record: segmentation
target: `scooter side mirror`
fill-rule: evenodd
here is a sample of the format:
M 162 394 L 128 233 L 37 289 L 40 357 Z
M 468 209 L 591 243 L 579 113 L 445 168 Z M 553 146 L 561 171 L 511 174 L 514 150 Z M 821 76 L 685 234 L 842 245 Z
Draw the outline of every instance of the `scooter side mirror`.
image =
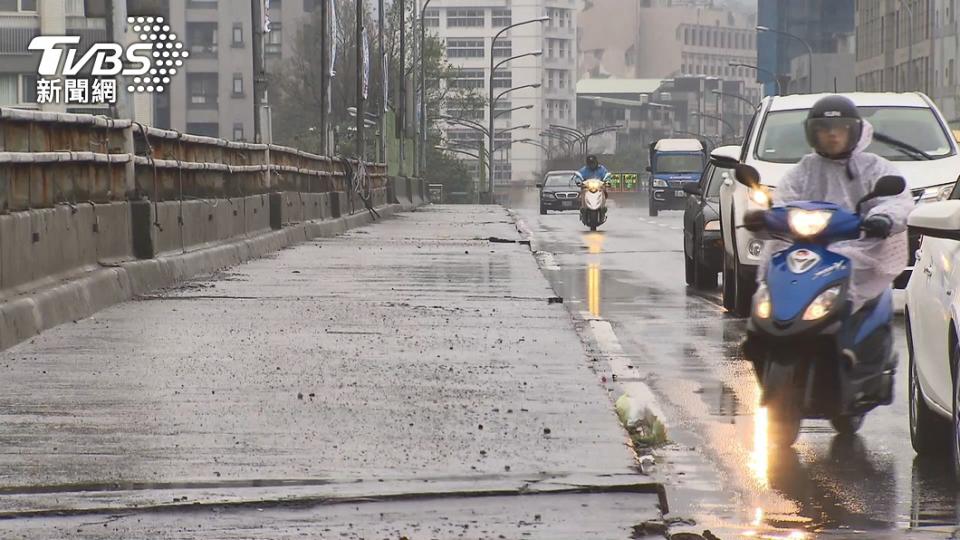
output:
M 737 164 L 735 168 L 735 177 L 739 183 L 747 187 L 755 187 L 760 185 L 760 173 L 752 166 L 744 164 Z
M 902 176 L 892 175 L 888 175 L 883 177 L 882 177 L 877 181 L 872 194 L 875 197 L 882 197 L 899 195 L 906 189 L 906 181 Z
M 864 203 L 870 200 L 881 197 L 895 196 L 901 194 L 906 188 L 906 181 L 902 176 L 892 175 L 887 175 L 879 179 L 876 183 L 872 192 L 863 197 L 857 204 L 856 211 L 860 213 L 861 208 Z

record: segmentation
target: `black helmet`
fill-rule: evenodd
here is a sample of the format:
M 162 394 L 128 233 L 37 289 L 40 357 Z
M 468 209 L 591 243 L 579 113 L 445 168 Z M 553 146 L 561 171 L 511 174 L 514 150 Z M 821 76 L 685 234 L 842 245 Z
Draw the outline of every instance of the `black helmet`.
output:
M 594 155 L 587 155 L 585 161 L 587 166 L 591 167 L 592 168 L 597 168 L 598 166 L 598 160 L 596 156 Z
M 832 95 L 819 99 L 810 110 L 804 124 L 808 143 L 819 155 L 831 159 L 844 159 L 849 157 L 860 141 L 863 130 L 863 122 L 857 108 L 853 102 L 847 98 L 839 95 Z M 817 133 L 824 130 L 830 131 L 836 129 L 846 130 L 849 135 L 846 145 L 840 150 L 829 151 L 821 145 Z

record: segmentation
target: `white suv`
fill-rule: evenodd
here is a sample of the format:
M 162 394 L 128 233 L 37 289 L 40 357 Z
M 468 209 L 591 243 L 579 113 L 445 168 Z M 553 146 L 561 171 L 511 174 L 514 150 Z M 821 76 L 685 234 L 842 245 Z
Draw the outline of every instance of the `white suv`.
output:
M 768 192 L 774 191 L 781 177 L 811 150 L 807 143 L 803 123 L 809 110 L 816 101 L 829 94 L 769 96 L 761 102 L 748 128 L 746 139 L 741 149 L 740 161 L 754 167 L 760 172 L 765 190 L 753 190 L 729 179 L 721 188 L 720 197 L 721 230 L 724 248 L 723 275 L 723 302 L 726 309 L 738 316 L 745 316 L 749 313 L 762 241 L 741 226 L 744 213 L 750 210 L 765 208 Z M 919 93 L 850 93 L 845 95 L 857 105 L 863 118 L 873 125 L 877 134 L 891 138 L 893 142 L 881 142 L 876 138 L 867 151 L 878 154 L 894 162 L 907 181 L 907 185 L 918 202 L 938 201 L 948 197 L 960 173 L 960 157 L 956 142 L 941 113 L 927 96 Z M 913 262 L 913 253 L 917 246 L 917 236 L 911 235 L 910 265 L 896 283 L 897 288 L 905 287 Z

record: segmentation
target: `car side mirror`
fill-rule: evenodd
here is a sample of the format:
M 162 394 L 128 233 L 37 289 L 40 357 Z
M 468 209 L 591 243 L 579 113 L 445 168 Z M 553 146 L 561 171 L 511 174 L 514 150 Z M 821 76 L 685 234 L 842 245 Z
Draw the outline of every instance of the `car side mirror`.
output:
M 537 183 L 536 186 L 536 188 L 540 189 L 543 188 L 544 184 L 541 183 Z
M 748 187 L 755 187 L 760 185 L 760 173 L 752 166 L 738 163 L 734 168 L 735 170 L 735 177 L 738 182 Z
M 648 167 L 645 167 L 646 172 L 652 172 L 652 167 L 650 166 L 646 166 Z
M 876 183 L 872 192 L 863 197 L 857 204 L 856 210 L 859 214 L 862 204 L 870 200 L 881 197 L 895 196 L 900 194 L 906 189 L 906 181 L 902 176 L 892 175 L 887 175 L 879 179 Z
M 689 195 L 697 196 L 701 196 L 702 192 L 697 184 L 692 183 L 688 183 L 683 185 L 682 190 Z
M 910 215 L 908 220 L 909 231 L 931 237 L 960 241 L 960 200 L 947 200 L 938 202 L 932 202 L 918 206 Z
M 721 169 L 734 169 L 739 164 L 738 160 L 724 156 L 712 155 L 710 157 L 710 163 L 717 167 Z

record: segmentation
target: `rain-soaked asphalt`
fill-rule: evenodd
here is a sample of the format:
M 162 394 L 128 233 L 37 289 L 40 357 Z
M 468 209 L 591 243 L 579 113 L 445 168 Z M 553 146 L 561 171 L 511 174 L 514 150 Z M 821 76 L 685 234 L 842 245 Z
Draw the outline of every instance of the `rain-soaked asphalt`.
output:
M 601 380 L 593 370 L 567 311 L 555 301 L 552 289 L 503 207 L 431 207 L 329 239 L 320 239 L 99 312 L 91 318 L 63 325 L 0 354 L 0 519 L 0 538 L 411 538 L 629 538 L 635 524 L 658 516 L 655 494 L 630 492 L 651 479 L 640 475 Z M 592 493 L 556 493 L 574 488 Z
M 579 223 L 577 212 L 551 213 L 542 217 L 536 209 L 536 192 L 513 192 L 510 203 L 535 236 L 534 247 L 551 255 L 541 255 L 545 272 L 575 317 L 609 320 L 626 356 L 652 386 L 668 418 L 671 444 L 660 453 L 670 464 L 660 469 L 668 475 L 672 515 L 695 518 L 698 531 L 708 527 L 722 538 L 951 538 L 958 527 L 958 490 L 944 465 L 917 460 L 909 442 L 903 322 L 897 321 L 897 339 L 901 357 L 894 405 L 874 410 L 853 442 L 837 438 L 826 421 L 806 421 L 795 450 L 776 451 L 767 444 L 764 413 L 758 410 L 758 392 L 750 366 L 737 355 L 746 322 L 725 315 L 717 294 L 697 295 L 688 290 L 683 281 L 682 212 L 662 212 L 659 218 L 649 218 L 644 207 L 615 207 L 601 230 L 592 234 Z

